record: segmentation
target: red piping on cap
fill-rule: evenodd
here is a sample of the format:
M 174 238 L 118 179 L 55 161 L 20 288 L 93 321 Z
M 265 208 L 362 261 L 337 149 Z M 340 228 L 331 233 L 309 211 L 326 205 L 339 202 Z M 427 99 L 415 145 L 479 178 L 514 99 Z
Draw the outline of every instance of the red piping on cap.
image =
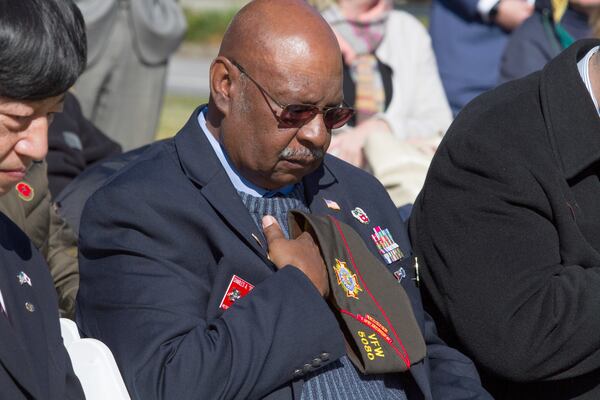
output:
M 345 247 L 350 257 L 350 260 L 358 276 L 361 281 L 363 286 L 369 295 L 372 299 L 379 310 L 382 314 L 385 320 L 391 329 L 393 334 L 400 345 L 405 356 L 403 357 L 397 349 L 396 350 L 407 367 L 409 369 L 411 365 L 410 361 L 409 356 L 388 316 L 369 289 L 364 280 L 354 260 L 353 255 L 347 243 L 345 236 L 342 231 L 338 221 L 334 217 L 328 216 L 334 223 L 343 241 Z

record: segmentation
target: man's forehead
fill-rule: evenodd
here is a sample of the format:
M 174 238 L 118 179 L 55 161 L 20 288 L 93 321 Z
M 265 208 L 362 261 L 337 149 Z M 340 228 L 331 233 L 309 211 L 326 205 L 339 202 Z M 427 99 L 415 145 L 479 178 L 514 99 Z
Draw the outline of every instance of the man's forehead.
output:
M 341 61 L 339 66 L 334 63 L 329 64 L 321 58 L 314 58 L 308 57 L 300 59 L 300 58 L 277 57 L 273 58 L 269 66 L 263 73 L 266 78 L 269 85 L 276 91 L 284 91 L 291 94 L 298 92 L 299 94 L 309 88 L 315 97 L 314 102 L 318 102 L 321 97 L 331 97 L 342 90 L 342 68 Z
M 293 101 L 310 104 L 319 104 L 323 103 L 330 104 L 336 104 L 341 103 L 343 97 L 342 90 L 341 78 L 331 77 L 330 79 L 322 75 L 316 74 L 303 75 L 299 74 L 289 76 L 287 80 L 280 81 L 280 92 L 290 97 L 289 101 Z
M 283 60 L 287 59 L 289 57 L 313 57 L 318 43 L 313 41 L 305 36 L 297 34 L 291 34 L 281 38 L 277 41 L 272 42 L 271 48 L 265 50 L 272 53 L 272 57 Z
M 284 62 L 289 59 L 304 59 L 313 61 L 324 58 L 333 57 L 334 61 L 341 58 L 339 47 L 333 32 L 327 23 L 314 8 L 310 7 L 306 2 L 299 0 L 280 0 L 276 1 L 264 0 L 255 0 L 242 9 L 234 19 L 224 37 L 219 54 L 243 62 L 247 59 L 263 58 L 269 63 L 275 60 L 279 63 Z
M 338 43 L 330 29 L 329 26 L 325 26 L 322 33 L 308 32 L 304 29 L 296 29 L 293 27 L 287 27 L 276 32 L 265 30 L 261 42 L 255 42 L 254 49 L 247 50 L 253 52 L 257 51 L 261 52 L 260 47 L 266 53 L 281 59 L 290 57 L 293 58 L 329 58 L 336 60 L 341 56 Z M 325 34 L 330 32 L 330 36 Z

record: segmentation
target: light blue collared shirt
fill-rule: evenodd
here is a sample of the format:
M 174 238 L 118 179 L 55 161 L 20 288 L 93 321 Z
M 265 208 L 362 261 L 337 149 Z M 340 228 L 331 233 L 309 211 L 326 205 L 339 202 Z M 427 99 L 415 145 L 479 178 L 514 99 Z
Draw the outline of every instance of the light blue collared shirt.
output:
M 207 105 L 200 110 L 197 120 L 200 126 L 212 147 L 215 153 L 226 172 L 230 180 L 237 191 L 249 194 L 255 197 L 272 197 L 274 194 L 281 193 L 285 195 L 291 193 L 295 186 L 294 184 L 286 186 L 280 189 L 270 191 L 266 189 L 258 187 L 240 175 L 226 153 L 225 150 L 216 138 L 211 133 L 207 127 L 205 114 L 207 111 Z
M 600 111 L 597 100 L 594 95 L 592 88 L 591 81 L 589 75 L 589 63 L 590 59 L 600 48 L 600 46 L 596 46 L 589 51 L 577 64 L 578 69 L 581 77 L 590 95 L 596 109 L 600 117 Z

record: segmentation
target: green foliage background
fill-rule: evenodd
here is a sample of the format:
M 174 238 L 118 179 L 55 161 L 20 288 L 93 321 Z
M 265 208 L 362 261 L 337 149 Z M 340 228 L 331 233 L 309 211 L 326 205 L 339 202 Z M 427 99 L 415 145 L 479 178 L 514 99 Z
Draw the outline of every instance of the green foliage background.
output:
M 188 29 L 185 40 L 189 42 L 218 45 L 231 19 L 237 11 L 237 8 L 226 10 L 216 10 L 194 11 L 186 10 L 185 12 L 188 24 Z

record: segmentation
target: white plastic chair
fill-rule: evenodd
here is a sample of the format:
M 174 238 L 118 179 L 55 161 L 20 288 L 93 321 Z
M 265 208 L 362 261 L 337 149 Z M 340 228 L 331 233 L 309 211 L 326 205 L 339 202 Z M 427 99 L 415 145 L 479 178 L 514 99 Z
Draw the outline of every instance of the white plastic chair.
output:
M 61 335 L 62 333 L 63 340 L 65 347 L 69 344 L 76 340 L 81 339 L 75 322 L 69 319 L 65 318 L 61 318 L 60 321 Z
M 80 338 L 76 325 L 73 321 L 61 317 L 60 321 L 63 340 L 72 362 L 74 371 L 81 383 L 87 400 L 130 400 L 128 393 L 114 358 L 109 348 L 99 340 L 87 338 L 83 339 Z

